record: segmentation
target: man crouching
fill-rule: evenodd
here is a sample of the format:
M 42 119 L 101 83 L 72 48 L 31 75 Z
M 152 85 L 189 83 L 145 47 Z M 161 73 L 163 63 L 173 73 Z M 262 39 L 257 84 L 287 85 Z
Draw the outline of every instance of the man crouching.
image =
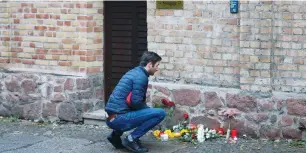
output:
M 144 152 L 148 152 L 148 149 L 142 145 L 139 139 L 141 137 L 158 124 L 164 119 L 166 114 L 164 109 L 158 108 L 151 108 L 146 105 L 146 95 L 148 84 L 148 77 L 158 71 L 158 67 L 162 58 L 157 54 L 153 52 L 145 52 L 141 58 L 140 65 L 127 72 L 120 80 L 110 96 L 106 105 L 105 109 L 109 116 L 106 123 L 113 131 L 107 138 L 110 142 L 115 148 L 123 148 L 125 147 L 131 151 L 139 153 Z M 120 138 L 124 131 L 128 131 L 135 128 L 135 130 L 122 140 Z M 125 99 L 131 96 L 131 101 Z

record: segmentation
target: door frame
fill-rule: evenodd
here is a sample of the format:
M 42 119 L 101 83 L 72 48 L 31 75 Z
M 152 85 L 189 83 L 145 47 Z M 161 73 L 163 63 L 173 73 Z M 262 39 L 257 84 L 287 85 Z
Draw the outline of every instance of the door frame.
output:
M 112 62 L 112 60 L 110 58 L 112 58 L 112 51 L 111 53 L 112 45 L 112 40 L 111 38 L 107 38 L 107 36 L 110 36 L 112 32 L 112 22 L 108 22 L 110 23 L 106 22 L 113 18 L 111 16 L 106 13 L 109 12 L 110 8 L 106 7 L 108 2 L 114 2 L 112 1 L 104 1 L 103 4 L 104 8 L 103 11 L 104 20 L 103 18 L 103 29 L 104 34 L 103 39 L 104 37 L 103 46 L 103 65 L 104 63 L 103 67 L 104 71 L 103 70 L 104 80 L 104 95 L 105 105 L 107 104 L 108 98 L 109 96 L 112 92 L 110 87 L 107 82 L 113 77 L 109 76 L 107 76 L 112 74 L 112 67 L 110 67 Z M 136 59 L 137 57 L 132 56 L 132 61 L 136 61 Z M 136 29 L 132 29 L 132 31 L 130 32 L 137 33 Z M 146 31 L 148 30 L 147 23 L 147 17 L 146 18 Z M 145 6 L 145 11 L 147 11 L 147 4 Z M 147 16 L 147 13 L 148 12 L 146 12 L 146 16 Z M 133 36 L 136 37 L 136 35 Z M 109 68 L 107 67 L 108 65 L 109 67 Z M 147 3 L 146 1 L 144 2 Z M 136 55 L 138 54 L 137 52 Z

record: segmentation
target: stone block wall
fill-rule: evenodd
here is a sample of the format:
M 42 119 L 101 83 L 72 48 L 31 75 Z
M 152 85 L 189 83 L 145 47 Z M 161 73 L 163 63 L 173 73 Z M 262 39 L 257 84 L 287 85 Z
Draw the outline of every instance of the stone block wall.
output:
M 155 103 L 161 104 L 161 99 L 166 98 L 175 102 L 175 110 L 171 121 L 167 121 L 167 125 L 171 127 L 183 120 L 183 114 L 188 113 L 190 117 L 190 122 L 194 124 L 203 124 L 209 128 L 215 129 L 222 126 L 226 132 L 230 121 L 230 128 L 236 128 L 240 137 L 244 134 L 250 137 L 259 138 L 278 139 L 282 138 L 291 139 L 301 139 L 305 137 L 305 130 L 301 130 L 306 126 L 306 108 L 305 95 L 299 94 L 286 94 L 278 92 L 274 92 L 272 97 L 268 98 L 265 98 L 245 92 L 239 89 L 235 89 L 187 85 L 163 83 L 151 83 L 147 93 L 147 101 L 149 105 L 153 105 Z M 227 109 L 232 109 L 237 115 L 229 121 L 226 117 L 222 115 Z
M 64 76 L 58 75 L 40 74 L 42 73 L 37 74 L 22 72 L 17 72 L 1 71 L 0 76 L 0 116 L 14 116 L 16 115 L 21 118 L 34 120 L 39 119 L 46 121 L 56 119 L 78 122 L 78 121 L 82 121 L 82 113 L 84 112 L 96 110 L 104 107 L 104 96 L 102 84 L 103 84 L 103 76 L 99 75 L 93 75 L 88 77 Z

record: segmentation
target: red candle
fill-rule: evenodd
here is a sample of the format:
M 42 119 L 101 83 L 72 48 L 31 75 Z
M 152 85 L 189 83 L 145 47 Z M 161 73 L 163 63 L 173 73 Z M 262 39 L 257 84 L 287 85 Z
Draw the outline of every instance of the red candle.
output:
M 237 130 L 235 129 L 234 128 L 231 132 L 231 136 L 232 138 L 236 138 L 237 136 Z
M 218 128 L 217 131 L 220 135 L 224 135 L 224 131 L 223 128 Z

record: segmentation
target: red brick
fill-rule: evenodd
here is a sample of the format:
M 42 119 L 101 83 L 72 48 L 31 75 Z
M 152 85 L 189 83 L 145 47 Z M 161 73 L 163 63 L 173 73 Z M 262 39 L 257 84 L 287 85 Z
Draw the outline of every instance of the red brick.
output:
M 20 34 L 20 32 L 18 31 L 14 31 L 14 35 L 17 36 L 21 35 Z
M 75 41 L 73 39 L 69 38 L 65 39 L 64 40 L 63 38 L 62 43 L 67 44 L 71 44 Z
M 70 3 L 65 3 L 63 6 L 66 8 L 74 8 L 74 4 Z
M 1 37 L 0 40 L 3 41 L 9 41 L 10 39 L 10 37 Z
M 60 56 L 58 55 L 53 55 L 52 58 L 54 60 L 59 60 Z
M 58 65 L 61 66 L 71 66 L 72 64 L 72 62 L 70 61 L 62 61 L 58 62 Z
M 67 14 L 67 9 L 61 9 L 61 13 L 63 14 Z
M 25 8 L 23 12 L 26 13 L 30 13 L 30 8 Z
M 38 55 L 32 55 L 32 59 L 38 59 Z
M 35 60 L 31 60 L 26 59 L 22 60 L 22 63 L 25 64 L 34 64 L 35 62 Z
M 21 59 L 14 59 L 13 61 L 16 63 L 21 63 Z
M 63 21 L 57 21 L 57 26 L 63 26 Z
M 85 61 L 89 62 L 97 60 L 96 59 L 96 57 L 94 56 L 81 56 L 80 59 L 81 61 Z
M 77 28 L 77 32 L 93 32 L 93 28 Z
M 17 57 L 17 52 L 11 52 L 11 57 Z
M 85 68 L 79 68 L 79 72 L 83 72 L 82 73 L 86 72 L 87 69 Z
M 80 20 L 93 20 L 93 16 L 78 16 L 77 19 Z
M 93 67 L 91 68 L 87 68 L 86 71 L 88 73 L 94 73 L 101 72 L 101 67 Z
M 46 30 L 48 28 L 45 26 L 35 26 L 35 30 Z
M 103 28 L 101 27 L 95 27 L 94 30 L 94 32 L 102 32 L 103 30 Z
M 192 25 L 187 25 L 185 29 L 186 30 L 192 30 Z
M 48 7 L 61 8 L 63 6 L 61 4 L 63 3 L 57 3 L 56 2 L 48 4 Z
M 21 9 L 20 7 L 17 11 L 18 13 L 22 13 L 23 11 L 22 7 Z M 14 10 L 14 12 L 15 12 L 15 11 Z
M 76 7 L 79 8 L 92 8 L 93 6 L 93 4 L 78 4 L 80 3 L 76 4 Z
M 73 52 L 72 50 L 72 55 L 86 55 L 86 51 L 82 50 L 74 50 Z
M 21 48 L 11 48 L 11 51 L 14 52 L 22 52 L 24 50 Z
M 35 48 L 35 43 L 31 42 L 30 41 L 30 46 L 31 48 Z
M 53 34 L 53 37 L 56 37 L 56 32 L 51 33 Z
M 165 14 L 166 16 L 170 16 L 174 15 L 174 11 L 172 10 L 165 10 Z
M 33 13 L 37 13 L 37 9 L 36 8 L 32 8 L 31 11 Z
M 164 16 L 165 12 L 164 10 L 156 10 L 156 12 L 155 12 L 157 16 Z
M 21 3 L 21 7 L 33 7 L 33 4 L 29 3 Z
M 50 19 L 60 19 L 60 15 L 50 15 Z
M 75 50 L 79 49 L 79 45 L 77 44 L 75 44 L 71 47 Z
M 15 41 L 22 41 L 22 37 L 13 37 L 12 40 Z
M 71 26 L 71 21 L 65 21 L 64 24 L 66 26 Z
M 0 58 L 0 63 L 9 63 L 10 61 L 10 59 Z
M 36 14 L 36 18 L 39 19 L 48 19 L 49 18 L 49 14 Z
M 48 51 L 49 50 L 43 49 L 36 49 L 36 53 L 41 54 L 46 54 Z
M 46 55 L 39 55 L 39 59 L 46 59 L 45 56 Z
M 35 14 L 24 14 L 24 17 L 25 19 L 30 18 L 35 18 Z
M 103 9 L 98 9 L 98 13 L 97 11 L 98 14 L 103 14 Z
M 96 22 L 90 21 L 86 21 L 84 22 L 80 22 L 80 26 L 83 27 L 92 27 L 96 26 Z
M 48 27 L 49 31 L 56 31 L 56 27 Z
M 102 39 L 94 39 L 93 42 L 94 44 L 101 43 L 102 43 Z
M 14 24 L 19 24 L 20 23 L 20 19 L 14 19 Z

